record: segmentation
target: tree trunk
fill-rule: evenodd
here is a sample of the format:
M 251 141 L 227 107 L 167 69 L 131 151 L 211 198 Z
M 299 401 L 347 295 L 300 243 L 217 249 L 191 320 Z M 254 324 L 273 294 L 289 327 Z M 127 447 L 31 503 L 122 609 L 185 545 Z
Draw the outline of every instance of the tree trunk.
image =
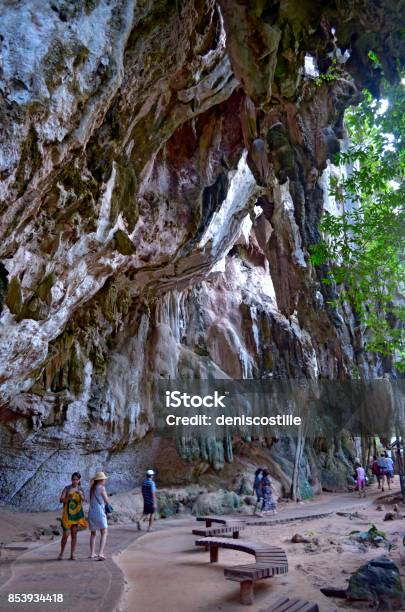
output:
M 300 465 L 303 451 L 305 443 L 305 437 L 302 433 L 301 427 L 299 427 L 298 435 L 296 441 L 296 447 L 293 470 L 291 486 L 291 498 L 295 501 L 300 501 L 299 477 Z

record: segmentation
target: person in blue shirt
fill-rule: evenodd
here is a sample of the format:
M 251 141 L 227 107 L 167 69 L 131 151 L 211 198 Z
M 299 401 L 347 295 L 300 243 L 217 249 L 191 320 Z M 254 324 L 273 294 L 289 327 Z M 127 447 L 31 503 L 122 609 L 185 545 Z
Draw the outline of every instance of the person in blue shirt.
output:
M 386 458 L 385 453 L 381 453 L 381 455 L 378 462 L 380 473 L 382 485 L 382 492 L 384 492 L 384 479 L 386 478 L 389 490 L 391 489 L 390 484 L 390 478 L 389 474 L 390 470 L 390 464 L 387 457 Z
M 148 469 L 146 473 L 146 479 L 142 485 L 142 493 L 144 505 L 143 514 L 140 520 L 137 521 L 138 529 L 141 530 L 141 520 L 145 521 L 149 521 L 148 531 L 152 531 L 152 526 L 154 515 L 157 510 L 156 485 L 153 479 L 154 475 L 154 471 L 152 469 Z

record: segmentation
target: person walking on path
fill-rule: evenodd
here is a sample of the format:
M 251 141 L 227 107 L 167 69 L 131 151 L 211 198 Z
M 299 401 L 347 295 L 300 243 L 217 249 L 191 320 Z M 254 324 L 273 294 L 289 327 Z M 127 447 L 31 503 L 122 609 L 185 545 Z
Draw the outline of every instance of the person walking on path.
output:
M 373 460 L 373 462 L 371 468 L 372 473 L 374 474 L 377 480 L 379 490 L 381 487 L 381 480 L 379 464 L 378 459 L 376 455 L 374 455 Z
M 146 473 L 146 479 L 143 483 L 142 488 L 142 493 L 144 505 L 143 512 L 141 519 L 137 521 L 138 529 L 141 530 L 141 520 L 145 521 L 149 520 L 148 531 L 152 531 L 152 527 L 154 515 L 157 510 L 156 483 L 153 480 L 154 475 L 154 471 L 152 469 L 148 469 Z
M 255 476 L 254 480 L 253 489 L 256 496 L 256 502 L 253 515 L 257 515 L 257 509 L 259 506 L 262 500 L 262 478 L 263 470 L 262 468 L 258 468 L 255 472 Z
M 81 487 L 81 476 L 79 472 L 74 472 L 71 477 L 71 484 L 64 488 L 60 497 L 60 502 L 63 503 L 62 519 L 61 521 L 63 532 L 61 543 L 61 549 L 57 560 L 62 560 L 70 531 L 71 541 L 71 554 L 70 559 L 75 561 L 75 551 L 77 543 L 77 531 L 79 526 L 85 528 L 88 526 L 84 516 L 83 503 L 85 499 L 84 493 Z
M 390 481 L 389 474 L 390 465 L 387 458 L 384 453 L 381 453 L 381 455 L 378 462 L 379 466 L 382 486 L 382 492 L 384 492 L 384 480 L 386 477 L 387 481 L 388 488 L 389 490 L 391 489 L 390 485 Z
M 277 514 L 276 506 L 276 502 L 274 501 L 272 492 L 271 481 L 268 470 L 264 469 L 262 475 L 261 485 L 262 501 L 262 511 L 265 513 L 269 512 L 273 512 L 273 514 Z
M 90 495 L 90 504 L 88 518 L 89 528 L 91 532 L 90 539 L 90 554 L 89 558 L 101 561 L 105 560 L 104 552 L 107 536 L 108 528 L 107 517 L 104 505 L 109 504 L 109 499 L 105 489 L 105 482 L 108 477 L 102 471 L 96 473 L 91 482 Z M 98 529 L 101 535 L 98 555 L 95 555 L 96 537 Z
M 388 476 L 391 484 L 392 482 L 393 484 L 394 476 L 394 463 L 391 456 L 390 457 L 386 451 L 385 456 L 387 460 L 388 468 L 389 469 Z
M 356 464 L 357 484 L 360 498 L 361 496 L 365 497 L 366 495 L 365 486 L 366 488 L 366 474 L 364 469 L 359 463 Z

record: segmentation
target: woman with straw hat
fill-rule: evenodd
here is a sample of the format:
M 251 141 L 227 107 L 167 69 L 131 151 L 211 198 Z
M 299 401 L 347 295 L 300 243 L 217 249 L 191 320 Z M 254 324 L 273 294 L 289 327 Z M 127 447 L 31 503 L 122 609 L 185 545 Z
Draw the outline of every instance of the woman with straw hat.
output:
M 104 505 L 109 504 L 109 499 L 104 486 L 107 477 L 104 472 L 100 471 L 95 474 L 91 481 L 90 496 L 90 503 L 88 517 L 89 527 L 91 531 L 90 542 L 90 554 L 89 558 L 101 561 L 105 560 L 104 551 L 107 535 L 108 524 Z M 98 529 L 101 534 L 99 554 L 95 555 L 96 536 Z

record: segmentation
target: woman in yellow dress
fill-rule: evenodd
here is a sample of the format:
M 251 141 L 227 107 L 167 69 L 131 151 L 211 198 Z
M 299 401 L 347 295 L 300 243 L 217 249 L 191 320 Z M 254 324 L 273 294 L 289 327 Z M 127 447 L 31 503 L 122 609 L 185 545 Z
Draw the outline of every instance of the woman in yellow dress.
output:
M 75 560 L 75 552 L 77 541 L 77 531 L 79 526 L 85 528 L 88 526 L 84 516 L 83 503 L 85 499 L 84 493 L 80 485 L 81 476 L 79 472 L 74 472 L 71 477 L 71 485 L 66 486 L 63 490 L 59 501 L 63 503 L 62 522 L 63 534 L 61 542 L 61 550 L 58 559 L 62 559 L 70 531 L 71 539 L 71 554 L 70 559 Z

